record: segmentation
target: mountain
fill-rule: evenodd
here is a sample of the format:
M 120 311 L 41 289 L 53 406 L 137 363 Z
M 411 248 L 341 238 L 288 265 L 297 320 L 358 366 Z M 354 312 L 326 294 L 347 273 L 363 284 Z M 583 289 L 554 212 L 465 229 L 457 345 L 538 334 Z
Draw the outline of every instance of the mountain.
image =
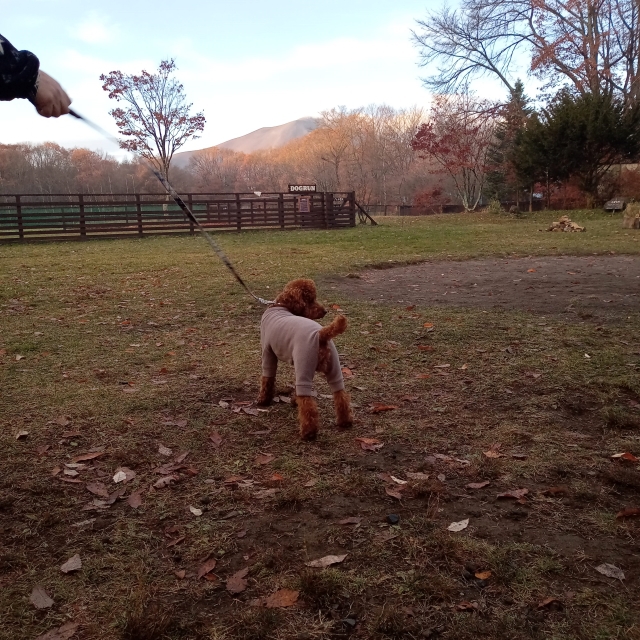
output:
M 205 149 L 176 153 L 173 159 L 174 166 L 185 169 L 193 156 L 204 153 L 210 149 L 216 147 L 249 154 L 258 151 L 279 148 L 298 138 L 303 137 L 318 127 L 319 119 L 311 117 L 305 117 L 282 125 L 271 127 L 264 127 L 243 136 L 232 139 Z

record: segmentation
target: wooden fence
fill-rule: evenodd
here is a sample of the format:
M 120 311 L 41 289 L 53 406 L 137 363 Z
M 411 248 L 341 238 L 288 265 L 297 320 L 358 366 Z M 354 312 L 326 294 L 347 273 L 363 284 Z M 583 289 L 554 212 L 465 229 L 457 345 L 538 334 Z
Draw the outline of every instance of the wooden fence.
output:
M 188 221 L 174 201 L 158 194 L 114 195 L 80 194 L 48 195 L 0 195 L 0 241 L 57 239 L 85 239 L 97 237 L 119 237 L 194 232 L 194 225 Z M 182 196 L 204 228 L 219 231 L 274 228 L 279 229 L 309 228 L 326 229 L 355 226 L 356 212 L 355 192 L 342 193 L 310 193 L 303 196 L 285 193 L 263 193 L 259 196 L 251 193 L 198 193 L 186 194 Z

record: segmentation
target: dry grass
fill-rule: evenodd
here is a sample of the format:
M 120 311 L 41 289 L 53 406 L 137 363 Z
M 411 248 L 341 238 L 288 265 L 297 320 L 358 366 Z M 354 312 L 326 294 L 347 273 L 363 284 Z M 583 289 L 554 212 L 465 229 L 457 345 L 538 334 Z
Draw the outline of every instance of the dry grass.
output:
M 355 633 L 368 638 L 638 638 L 638 528 L 633 519 L 615 520 L 619 509 L 637 505 L 637 466 L 610 461 L 613 452 L 640 452 L 637 428 L 640 383 L 638 375 L 637 314 L 601 331 L 588 323 L 566 324 L 553 317 L 449 309 L 380 307 L 345 299 L 332 290 L 320 292 L 327 303 L 337 303 L 349 314 L 350 330 L 338 339 L 338 349 L 355 376 L 348 381 L 358 418 L 351 433 L 331 429 L 331 400 L 319 398 L 323 426 L 317 444 L 297 442 L 295 409 L 281 402 L 256 417 L 221 407 L 219 400 L 253 401 L 259 383 L 259 309 L 237 287 L 197 237 L 1 247 L 0 463 L 0 599 L 2 640 L 28 640 L 71 619 L 81 624 L 77 639 L 336 638 Z M 293 276 L 351 272 L 369 263 L 502 254 L 638 252 L 637 235 L 623 233 L 618 220 L 587 213 L 571 216 L 588 227 L 587 234 L 538 234 L 552 213 L 520 221 L 444 216 L 426 220 L 384 221 L 386 226 L 333 233 L 252 233 L 224 236 L 223 243 L 258 294 L 267 296 Z M 84 484 L 98 481 L 115 490 L 112 476 L 121 465 L 136 471 L 123 499 L 97 508 Z M 277 611 L 251 606 L 250 601 L 282 588 L 300 590 L 298 606 Z M 82 484 L 65 483 L 51 470 L 98 446 L 105 453 L 77 470 Z M 384 473 L 403 479 L 408 471 L 429 474 L 429 480 L 414 481 L 401 502 L 385 494 Z M 150 488 L 160 476 L 153 470 L 188 450 L 189 454 L 171 488 Z M 224 580 L 243 567 L 249 567 L 247 591 L 236 596 L 226 593 Z M 33 585 L 42 585 L 56 603 L 47 611 L 38 611 L 28 602 Z M 618 565 L 628 574 L 624 585 L 600 576 L 593 568 L 604 561 Z M 346 552 L 346 562 L 326 570 L 305 569 L 305 561 Z M 497 493 L 523 487 L 531 490 L 525 504 L 496 499 Z M 217 558 L 216 580 L 197 579 L 196 572 L 207 557 Z M 63 576 L 58 567 L 77 552 L 84 562 L 80 572 Z M 376 437 L 385 444 L 378 454 L 361 450 L 354 437 Z M 399 406 L 378 415 L 367 410 L 374 400 Z M 283 366 L 278 387 L 286 394 L 292 371 Z M 142 506 L 132 510 L 125 498 L 142 489 Z M 447 532 L 449 523 L 470 518 L 463 533 Z M 558 597 L 562 608 L 537 606 L 547 597 Z M 496 443 L 502 457 L 489 459 L 483 453 Z M 229 476 L 242 476 L 253 483 L 224 484 Z M 492 484 L 477 491 L 465 486 L 484 479 Z M 257 455 L 274 453 L 271 464 L 257 464 Z M 214 430 L 224 439 L 217 449 L 208 438 Z M 401 515 L 397 527 L 385 523 L 389 513 Z M 362 518 L 358 525 L 338 523 L 354 515 Z M 173 450 L 171 458 L 157 453 L 160 444 Z M 435 351 L 419 351 L 416 345 L 429 343 Z M 469 462 L 433 458 L 438 453 Z M 474 575 L 491 570 L 485 582 Z

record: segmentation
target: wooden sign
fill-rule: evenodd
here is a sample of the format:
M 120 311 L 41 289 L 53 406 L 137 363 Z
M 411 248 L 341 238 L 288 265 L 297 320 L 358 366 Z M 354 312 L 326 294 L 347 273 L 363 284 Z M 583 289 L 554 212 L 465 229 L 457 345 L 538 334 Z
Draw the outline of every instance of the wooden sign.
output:
M 310 198 L 308 197 L 300 197 L 298 201 L 299 203 L 299 212 L 302 213 L 309 213 L 310 211 Z
M 289 193 L 316 193 L 316 184 L 310 185 L 295 185 L 289 184 Z

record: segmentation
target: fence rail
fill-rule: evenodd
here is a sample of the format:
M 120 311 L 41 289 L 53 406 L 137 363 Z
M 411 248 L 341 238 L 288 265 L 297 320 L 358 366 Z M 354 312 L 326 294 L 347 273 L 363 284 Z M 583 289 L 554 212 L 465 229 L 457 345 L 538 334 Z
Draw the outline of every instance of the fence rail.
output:
M 18 194 L 14 195 L 0 195 L 0 241 L 83 239 L 98 237 L 144 236 L 150 234 L 193 233 L 195 229 L 175 203 L 158 194 L 62 194 L 30 195 Z M 303 196 L 285 193 L 263 193 L 259 196 L 252 193 L 190 193 L 182 196 L 202 226 L 208 229 L 224 231 L 238 231 L 245 229 L 337 228 L 355 226 L 356 208 L 354 191 L 337 193 L 310 193 Z

